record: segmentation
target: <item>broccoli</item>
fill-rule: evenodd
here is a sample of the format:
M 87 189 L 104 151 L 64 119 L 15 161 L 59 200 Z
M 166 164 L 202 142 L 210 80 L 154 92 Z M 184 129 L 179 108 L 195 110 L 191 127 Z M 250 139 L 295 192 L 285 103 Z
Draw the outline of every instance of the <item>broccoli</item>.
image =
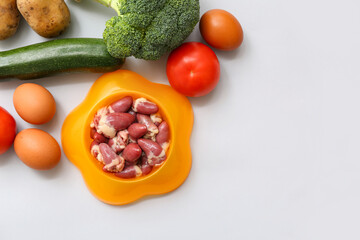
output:
M 123 58 L 131 56 L 142 59 L 149 60 L 157 60 L 164 54 L 179 46 L 190 34 L 199 20 L 200 12 L 199 0 L 95 0 L 106 6 L 114 9 L 118 15 L 113 17 L 106 22 L 106 27 L 103 33 L 103 37 L 110 55 L 117 58 Z

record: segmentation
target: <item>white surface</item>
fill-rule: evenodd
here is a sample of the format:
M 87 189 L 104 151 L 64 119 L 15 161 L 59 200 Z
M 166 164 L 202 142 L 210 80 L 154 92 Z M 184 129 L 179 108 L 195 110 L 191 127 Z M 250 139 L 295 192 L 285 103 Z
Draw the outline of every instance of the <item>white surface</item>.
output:
M 318 0 L 314 1 L 258 0 L 226 1 L 201 0 L 201 13 L 214 8 L 221 8 L 232 12 L 239 20 L 244 28 L 245 38 L 241 48 L 233 52 L 216 52 L 221 63 L 221 79 L 217 88 L 208 96 L 190 100 L 194 107 L 195 121 L 191 142 L 193 154 L 193 166 L 187 181 L 175 192 L 157 197 L 150 197 L 129 205 L 114 207 L 100 202 L 88 191 L 78 170 L 63 156 L 59 165 L 54 169 L 47 172 L 34 171 L 20 162 L 12 149 L 0 158 L 0 239 L 107 239 L 111 237 L 126 239 L 208 239 L 277 240 L 360 239 L 358 227 L 360 223 L 360 153 L 359 74 L 360 38 L 360 2 L 352 0 L 336 1 Z M 60 142 L 61 125 L 66 115 L 83 100 L 92 83 L 100 75 L 83 73 L 50 77 L 35 81 L 51 91 L 57 102 L 57 114 L 50 123 L 39 127 L 49 132 Z M 101 37 L 106 19 L 113 15 L 113 10 L 103 8 L 90 0 L 84 0 L 81 4 L 67 1 L 72 13 L 72 26 L 62 37 Z M 168 84 L 165 72 L 166 56 L 157 62 L 151 62 L 129 59 L 124 68 L 136 71 L 152 81 Z M 36 35 L 23 20 L 16 36 L 0 43 L 0 51 L 46 40 Z M 15 88 L 24 82 L 13 80 L 8 82 L 0 82 L 0 105 L 4 107 L 16 118 L 19 130 L 32 126 L 24 122 L 16 113 L 12 104 L 12 95 Z M 189 40 L 202 41 L 197 27 Z

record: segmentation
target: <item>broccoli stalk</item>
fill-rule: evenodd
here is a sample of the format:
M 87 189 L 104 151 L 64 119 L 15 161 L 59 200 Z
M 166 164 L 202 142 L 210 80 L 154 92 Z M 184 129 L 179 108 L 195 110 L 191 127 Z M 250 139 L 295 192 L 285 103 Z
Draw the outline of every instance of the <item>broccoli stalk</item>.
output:
M 178 47 L 190 34 L 199 20 L 200 12 L 199 0 L 94 0 L 100 3 L 115 10 L 118 15 L 113 17 L 106 22 L 106 27 L 103 33 L 103 37 L 109 52 L 113 57 L 122 58 L 133 56 L 137 58 L 148 60 L 157 60 L 164 54 Z
M 96 1 L 107 7 L 111 7 L 112 8 L 116 11 L 119 16 L 120 14 L 117 4 L 118 3 L 117 1 L 107 0 L 94 0 Z

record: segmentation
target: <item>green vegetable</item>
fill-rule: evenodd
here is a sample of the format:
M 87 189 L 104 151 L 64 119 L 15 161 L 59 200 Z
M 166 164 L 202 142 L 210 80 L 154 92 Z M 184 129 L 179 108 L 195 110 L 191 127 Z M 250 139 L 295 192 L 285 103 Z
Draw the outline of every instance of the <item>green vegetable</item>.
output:
M 0 78 L 9 78 L 13 77 L 21 79 L 29 79 L 41 77 L 54 73 L 60 72 L 77 71 L 104 72 L 113 71 L 120 68 L 124 62 L 124 59 L 118 59 L 113 57 L 109 54 L 105 45 L 103 39 L 87 38 L 71 38 L 67 39 L 60 39 L 44 42 L 23 47 L 7 51 L 0 52 Z
M 107 46 L 108 51 L 113 57 L 122 58 L 133 56 L 137 58 L 148 60 L 155 60 L 160 58 L 164 53 L 169 52 L 179 46 L 190 34 L 199 20 L 200 12 L 199 0 L 95 0 L 106 6 L 113 8 L 119 14 L 106 22 L 106 27 L 103 33 L 103 37 Z

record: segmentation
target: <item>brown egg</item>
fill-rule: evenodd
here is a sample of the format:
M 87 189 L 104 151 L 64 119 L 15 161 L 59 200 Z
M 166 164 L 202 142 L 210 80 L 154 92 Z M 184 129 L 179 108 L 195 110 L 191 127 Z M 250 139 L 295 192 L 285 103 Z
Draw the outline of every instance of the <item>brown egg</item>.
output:
M 26 83 L 17 87 L 13 95 L 13 100 L 14 106 L 17 112 L 22 119 L 32 124 L 43 124 L 50 121 L 53 117 L 56 111 L 56 104 L 54 99 L 51 93 L 45 88 L 37 84 L 31 83 Z
M 60 160 L 61 156 L 61 150 L 59 145 L 55 139 L 49 134 L 44 131 L 38 129 L 31 128 L 20 131 L 17 135 L 14 142 L 14 148 L 16 153 L 20 160 L 30 167 L 34 169 L 41 170 L 47 170 L 52 168 L 56 166 Z

